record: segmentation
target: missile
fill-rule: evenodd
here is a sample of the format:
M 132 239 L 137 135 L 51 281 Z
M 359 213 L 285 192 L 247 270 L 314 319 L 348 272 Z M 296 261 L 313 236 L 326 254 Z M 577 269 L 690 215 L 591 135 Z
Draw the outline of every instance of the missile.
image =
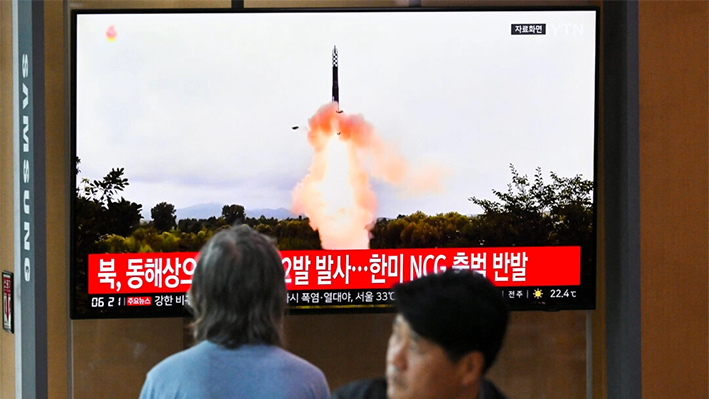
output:
M 332 84 L 332 102 L 339 102 L 339 97 L 338 74 L 338 55 L 336 46 L 334 46 L 332 54 L 332 71 L 333 75 Z
M 339 108 L 339 96 L 338 73 L 338 54 L 336 46 L 334 45 L 332 55 L 332 70 L 333 74 L 332 85 L 332 101 L 337 103 L 337 113 L 343 113 Z
M 332 101 L 337 103 L 337 113 L 342 113 L 343 111 L 339 109 L 339 96 L 338 73 L 338 54 L 336 44 L 333 48 L 332 57 Z M 299 129 L 299 126 L 292 126 L 291 129 L 295 130 Z M 337 132 L 337 136 L 341 134 L 341 132 Z

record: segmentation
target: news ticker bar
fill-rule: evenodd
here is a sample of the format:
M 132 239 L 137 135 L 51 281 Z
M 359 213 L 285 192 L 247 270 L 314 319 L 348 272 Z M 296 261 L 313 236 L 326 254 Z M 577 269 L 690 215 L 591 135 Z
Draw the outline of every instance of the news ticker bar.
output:
M 443 248 L 423 249 L 335 250 L 281 251 L 287 289 L 293 291 L 350 289 L 387 289 L 398 283 L 406 282 L 428 274 L 441 272 L 451 268 L 476 272 L 484 275 L 499 287 L 564 286 L 578 286 L 580 282 L 580 246 L 568 247 Z M 90 254 L 88 265 L 88 291 L 89 295 L 102 294 L 128 294 L 185 293 L 189 289 L 199 253 L 193 252 L 172 253 Z
M 373 290 L 314 290 L 287 292 L 287 307 L 291 312 L 319 310 L 328 311 L 368 310 L 375 309 L 390 311 L 394 309 L 395 295 L 391 289 L 377 289 Z M 96 316 L 112 317 L 117 316 L 135 316 L 141 314 L 167 316 L 189 316 L 188 306 L 189 302 L 186 294 L 157 293 L 153 294 L 129 295 L 88 295 L 87 313 Z M 538 307 L 543 308 L 552 303 L 565 306 L 583 302 L 583 294 L 580 286 L 555 286 L 553 287 L 529 287 L 501 288 L 501 294 L 512 310 Z

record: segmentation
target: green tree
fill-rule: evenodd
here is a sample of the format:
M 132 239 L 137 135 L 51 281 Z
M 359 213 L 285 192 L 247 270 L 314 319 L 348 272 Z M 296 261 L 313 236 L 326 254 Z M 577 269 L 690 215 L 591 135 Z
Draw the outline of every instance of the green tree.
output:
M 273 217 L 267 218 L 262 214 L 259 218 L 255 218 L 247 217 L 244 219 L 244 223 L 251 227 L 255 227 L 259 225 L 266 225 L 272 228 L 276 226 L 279 222 L 279 220 Z
M 106 228 L 111 234 L 115 234 L 123 236 L 127 236 L 140 225 L 141 217 L 142 205 L 128 201 L 123 198 L 119 199 L 121 200 L 108 202 L 104 210 L 104 215 L 106 224 Z
M 224 220 L 227 225 L 232 225 L 236 223 L 243 223 L 245 218 L 245 211 L 244 207 L 240 205 L 233 204 L 231 205 L 224 205 L 222 209 L 222 216 Z
M 159 252 L 177 252 L 179 247 L 180 239 L 180 233 L 174 230 L 170 232 L 164 232 L 159 236 L 161 240 L 158 248 L 154 248 Z
M 414 214 L 416 220 L 411 222 L 406 225 L 401 234 L 402 243 L 404 248 L 432 248 L 437 246 L 438 238 L 438 232 L 434 227 L 425 222 L 426 215 L 421 212 L 417 212 Z
M 82 179 L 76 188 L 75 211 L 75 235 L 77 255 L 82 258 L 89 253 L 96 251 L 95 245 L 101 236 L 112 234 L 126 236 L 140 225 L 142 205 L 125 200 L 123 197 L 117 198 L 118 194 L 129 185 L 128 179 L 124 177 L 124 168 L 114 168 L 105 176 L 99 180 Z M 81 161 L 77 156 L 75 171 L 80 174 L 79 165 Z
M 491 190 L 498 200 L 485 200 L 472 197 L 468 199 L 481 207 L 484 212 L 473 221 L 482 245 L 493 246 L 580 245 L 588 251 L 593 243 L 593 217 L 592 198 L 593 182 L 584 179 L 579 175 L 569 178 L 560 177 L 554 173 L 550 173 L 552 184 L 545 184 L 540 167 L 536 169 L 533 182 L 518 173 L 511 163 L 512 182 L 506 192 Z
M 174 205 L 165 202 L 161 202 L 154 206 L 151 210 L 151 217 L 153 221 L 153 227 L 160 232 L 169 231 L 177 226 L 176 219 L 176 210 Z
M 190 233 L 196 233 L 203 229 L 203 225 L 202 221 L 192 218 L 183 219 L 179 220 L 178 224 L 178 228 L 181 232 Z
M 88 282 L 86 262 L 90 253 L 98 253 L 110 251 L 129 251 L 127 244 L 116 237 L 127 235 L 140 224 L 142 205 L 117 197 L 129 184 L 128 179 L 124 175 L 124 168 L 114 168 L 100 180 L 92 180 L 85 178 L 78 180 L 75 190 L 74 207 L 74 237 L 75 284 L 78 295 L 76 299 L 78 308 L 87 308 L 89 303 L 85 293 Z M 75 161 L 75 169 L 76 179 L 79 179 L 81 159 L 76 156 Z
M 109 173 L 100 180 L 95 180 L 91 181 L 87 179 L 82 179 L 83 187 L 83 193 L 86 198 L 91 198 L 104 205 L 114 200 L 117 193 L 124 190 L 129 184 L 128 179 L 123 176 L 124 172 L 124 168 L 113 168 Z M 79 157 L 76 162 L 80 162 Z M 78 164 L 76 169 L 78 172 Z
M 199 221 L 203 226 L 204 229 L 214 232 L 224 227 L 225 226 L 229 226 L 225 222 L 224 217 L 218 217 L 212 216 L 207 219 L 200 219 Z
M 282 250 L 294 250 L 321 249 L 321 244 L 318 232 L 312 229 L 307 218 L 300 217 L 297 219 L 288 219 L 280 221 L 273 230 L 273 235 L 277 240 L 278 248 Z

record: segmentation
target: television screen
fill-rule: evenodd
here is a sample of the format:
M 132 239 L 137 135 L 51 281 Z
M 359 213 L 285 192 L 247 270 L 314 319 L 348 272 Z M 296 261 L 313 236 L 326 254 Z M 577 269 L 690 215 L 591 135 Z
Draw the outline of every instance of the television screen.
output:
M 75 168 L 72 216 L 72 318 L 183 316 L 199 249 L 216 231 L 242 222 L 275 239 L 282 256 L 290 313 L 379 312 L 393 309 L 392 285 L 451 268 L 482 274 L 499 287 L 513 310 L 592 309 L 595 305 L 595 168 L 597 74 L 597 12 L 593 9 L 495 10 L 402 8 L 393 10 L 189 10 L 73 11 L 72 129 Z

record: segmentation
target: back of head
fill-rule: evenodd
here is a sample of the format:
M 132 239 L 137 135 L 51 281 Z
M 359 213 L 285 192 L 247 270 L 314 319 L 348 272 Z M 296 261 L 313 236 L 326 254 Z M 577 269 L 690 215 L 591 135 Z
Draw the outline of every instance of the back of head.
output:
M 404 284 L 400 284 L 394 287 L 397 310 L 417 334 L 440 345 L 452 362 L 456 362 L 463 356 L 473 351 L 480 351 L 485 357 L 484 372 L 493 364 L 502 345 L 508 322 L 508 309 L 500 291 L 487 279 L 478 273 L 462 272 L 449 270 L 443 273 L 428 275 Z
M 237 347 L 243 344 L 258 343 L 276 345 L 282 345 L 282 321 L 286 303 L 286 290 L 284 278 L 284 269 L 277 249 L 270 238 L 257 232 L 246 225 L 241 225 L 220 231 L 213 236 L 200 251 L 189 294 L 191 306 L 195 319 L 193 324 L 195 340 L 199 341 L 206 340 L 231 348 Z

